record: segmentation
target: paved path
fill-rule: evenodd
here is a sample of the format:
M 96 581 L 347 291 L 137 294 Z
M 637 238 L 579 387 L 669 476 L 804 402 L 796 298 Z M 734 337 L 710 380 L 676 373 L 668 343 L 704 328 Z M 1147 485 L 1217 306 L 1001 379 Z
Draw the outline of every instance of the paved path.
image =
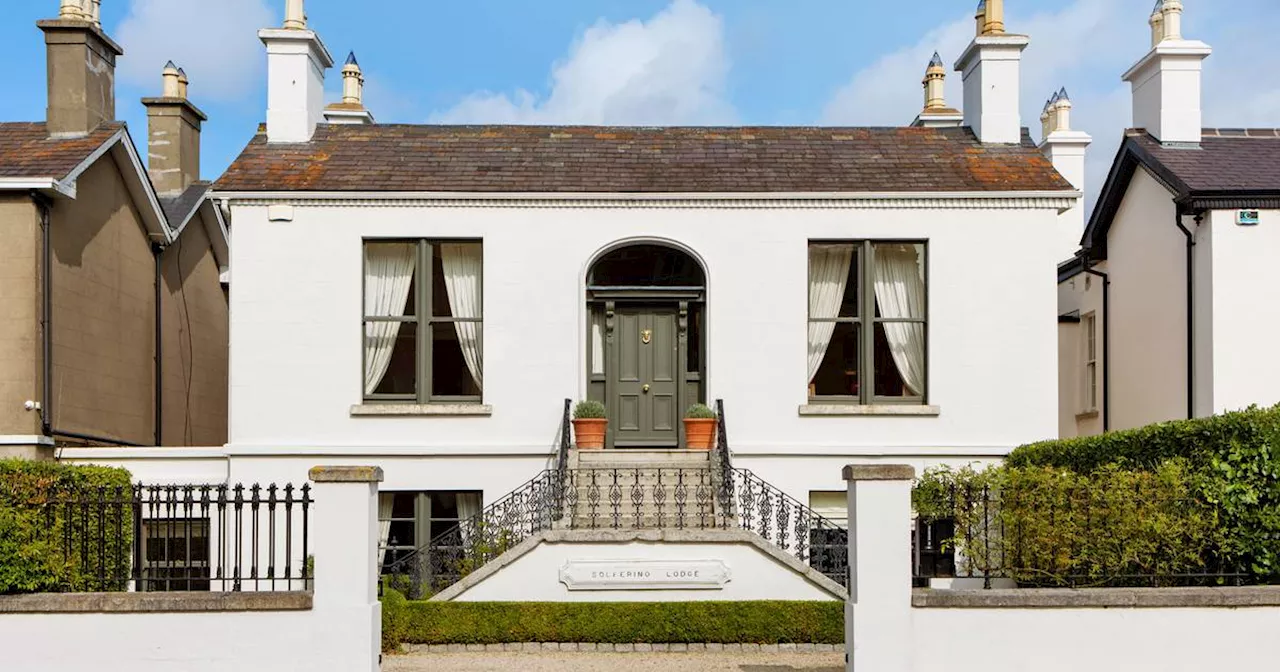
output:
M 506 672 L 512 670 L 523 672 L 586 672 L 590 671 L 663 672 L 844 672 L 843 653 L 825 654 L 741 653 L 550 653 L 478 653 L 418 654 L 385 656 L 382 668 L 384 672 Z

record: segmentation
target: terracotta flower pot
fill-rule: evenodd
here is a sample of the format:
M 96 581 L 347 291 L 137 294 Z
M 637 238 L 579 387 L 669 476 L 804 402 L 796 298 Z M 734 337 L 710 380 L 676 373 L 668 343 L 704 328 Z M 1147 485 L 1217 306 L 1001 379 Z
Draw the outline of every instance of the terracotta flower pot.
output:
M 688 450 L 710 450 L 714 447 L 716 438 L 717 420 L 713 418 L 685 418 L 684 423 Z
M 574 426 L 575 444 L 579 450 L 602 450 L 604 446 L 608 421 L 607 419 L 584 418 L 571 420 Z

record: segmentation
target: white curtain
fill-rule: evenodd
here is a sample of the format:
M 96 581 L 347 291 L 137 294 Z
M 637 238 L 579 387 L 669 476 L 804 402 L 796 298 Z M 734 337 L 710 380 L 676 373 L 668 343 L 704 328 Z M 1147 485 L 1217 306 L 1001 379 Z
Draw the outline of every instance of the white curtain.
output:
M 474 530 L 471 520 L 481 512 L 482 493 L 457 493 L 457 506 L 460 530 L 465 544 L 469 543 L 471 534 Z
M 391 517 L 393 509 L 394 493 L 379 493 L 378 500 L 379 544 L 380 551 L 379 560 L 379 566 L 383 565 L 385 561 L 389 539 L 389 535 L 391 524 Z
M 403 317 L 414 273 L 414 256 L 415 248 L 412 244 L 392 243 L 371 243 L 365 245 L 365 314 L 369 317 Z M 365 362 L 365 394 L 373 394 L 386 375 L 396 343 L 401 323 L 392 321 L 373 321 L 366 324 Z
M 914 245 L 880 245 L 875 248 L 875 291 L 881 316 L 885 318 L 923 318 L 925 309 L 925 286 L 922 247 Z M 883 323 L 885 335 L 900 376 L 911 394 L 920 396 L 924 390 L 925 364 L 924 328 L 922 324 L 900 323 Z
M 854 250 L 853 245 L 810 245 L 809 250 L 809 315 L 810 319 L 833 320 L 838 317 L 845 292 Z M 808 378 L 811 384 L 825 357 L 836 326 L 834 322 L 811 322 L 808 326 Z
M 472 243 L 451 243 L 440 245 L 442 265 L 452 316 L 456 318 L 481 318 L 481 284 L 482 250 L 480 245 Z M 467 367 L 477 387 L 483 390 L 482 377 L 481 324 L 477 322 L 454 322 L 455 329 Z

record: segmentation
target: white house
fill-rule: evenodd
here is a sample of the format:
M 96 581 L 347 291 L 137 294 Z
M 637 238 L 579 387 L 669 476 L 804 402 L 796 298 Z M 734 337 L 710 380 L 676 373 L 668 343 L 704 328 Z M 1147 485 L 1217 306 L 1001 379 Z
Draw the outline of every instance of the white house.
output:
M 1201 64 L 1212 53 L 1208 44 L 1182 38 L 1182 2 L 1166 0 L 1152 16 L 1152 50 L 1124 76 L 1133 86 L 1134 129 L 1128 130 L 1083 239 L 1082 254 L 1060 267 L 1061 400 L 1060 431 L 1065 436 L 1090 434 L 1280 402 L 1280 356 L 1269 343 L 1279 326 L 1273 306 L 1280 300 L 1280 274 L 1274 262 L 1280 244 L 1280 202 L 1280 133 L 1273 129 L 1204 129 L 1201 119 Z
M 294 0 L 284 28 L 261 31 L 269 62 L 268 122 L 215 186 L 237 224 L 231 304 L 230 442 L 206 451 L 137 450 L 109 455 L 142 478 L 299 482 L 316 463 L 378 465 L 385 471 L 382 542 L 394 550 L 418 547 L 559 463 L 565 400 L 596 399 L 609 409 L 608 451 L 571 457 L 570 464 L 653 466 L 708 463 L 684 449 L 681 416 L 690 404 L 723 400 L 723 425 L 733 463 L 842 525 L 845 491 L 840 468 L 849 462 L 926 464 L 998 459 L 1020 444 L 1055 436 L 1057 411 L 1054 267 L 1081 194 L 1054 166 L 1083 162 L 1083 151 L 1064 158 L 1033 145 L 1018 116 L 1019 60 L 1030 39 L 1004 32 L 1001 2 L 988 2 L 973 42 L 957 62 L 965 87 L 963 117 L 942 102 L 940 60 L 930 66 L 924 112 L 913 126 L 896 128 L 647 128 L 379 125 L 361 103 L 362 74 L 353 57 L 347 60 L 343 103 L 323 107 L 324 75 L 335 61 Z

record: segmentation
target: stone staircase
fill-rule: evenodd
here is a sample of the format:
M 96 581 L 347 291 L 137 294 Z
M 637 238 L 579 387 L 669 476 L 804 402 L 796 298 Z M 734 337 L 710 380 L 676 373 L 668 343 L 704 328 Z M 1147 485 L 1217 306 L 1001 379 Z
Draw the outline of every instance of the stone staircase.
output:
M 708 451 L 670 450 L 654 451 L 634 450 L 581 451 L 575 449 L 570 452 L 566 488 L 566 515 L 561 525 L 574 529 L 669 529 L 726 527 L 731 521 L 731 512 L 722 510 L 718 496 L 720 483 Z

